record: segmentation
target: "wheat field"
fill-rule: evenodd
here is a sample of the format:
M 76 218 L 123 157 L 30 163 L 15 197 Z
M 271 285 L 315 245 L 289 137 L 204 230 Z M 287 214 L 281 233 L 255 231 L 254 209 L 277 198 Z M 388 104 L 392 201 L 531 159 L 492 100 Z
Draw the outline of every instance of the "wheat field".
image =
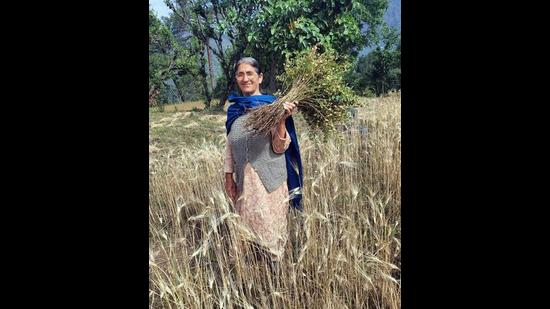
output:
M 198 138 L 192 143 L 172 143 L 168 146 L 156 144 L 150 146 L 149 209 L 149 308 L 400 308 L 401 227 L 400 223 L 401 189 L 401 98 L 398 92 L 388 96 L 366 100 L 366 107 L 360 107 L 353 123 L 344 128 L 338 137 L 323 143 L 310 134 L 303 123 L 297 120 L 296 124 L 304 168 L 303 212 L 291 210 L 288 217 L 289 239 L 278 272 L 274 272 L 253 247 L 246 244 L 247 236 L 224 191 L 223 157 L 224 157 L 224 115 L 211 115 L 213 138 Z M 150 131 L 150 140 L 158 140 L 162 123 L 175 123 L 183 118 L 155 123 L 157 131 Z M 180 135 L 186 135 L 183 123 Z

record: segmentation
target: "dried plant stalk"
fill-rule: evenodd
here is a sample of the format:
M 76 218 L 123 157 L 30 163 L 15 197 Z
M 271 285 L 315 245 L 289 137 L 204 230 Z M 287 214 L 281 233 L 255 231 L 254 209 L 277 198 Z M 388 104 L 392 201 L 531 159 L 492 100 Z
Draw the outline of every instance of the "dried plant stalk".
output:
M 307 89 L 308 85 L 307 81 L 301 79 L 296 81 L 289 91 L 284 95 L 278 98 L 275 102 L 256 109 L 252 111 L 250 116 L 247 120 L 247 126 L 255 129 L 256 134 L 263 134 L 268 135 L 271 129 L 275 127 L 284 117 L 285 112 L 284 107 L 284 102 L 292 102 L 296 101 L 300 102 L 300 108 L 308 104 L 309 100 L 306 100 L 308 93 Z

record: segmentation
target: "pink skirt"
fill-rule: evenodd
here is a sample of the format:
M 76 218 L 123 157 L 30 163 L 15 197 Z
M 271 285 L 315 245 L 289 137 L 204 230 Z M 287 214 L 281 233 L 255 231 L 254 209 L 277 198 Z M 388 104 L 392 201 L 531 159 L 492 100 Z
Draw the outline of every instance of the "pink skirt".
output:
M 286 180 L 275 191 L 268 193 L 258 175 L 249 162 L 244 166 L 243 188 L 243 192 L 238 192 L 239 196 L 235 204 L 236 213 L 241 217 L 239 219 L 244 228 L 247 228 L 252 236 L 254 242 L 271 254 L 272 260 L 280 260 L 283 255 L 285 245 L 288 239 L 287 220 L 287 215 L 289 210 L 288 191 Z

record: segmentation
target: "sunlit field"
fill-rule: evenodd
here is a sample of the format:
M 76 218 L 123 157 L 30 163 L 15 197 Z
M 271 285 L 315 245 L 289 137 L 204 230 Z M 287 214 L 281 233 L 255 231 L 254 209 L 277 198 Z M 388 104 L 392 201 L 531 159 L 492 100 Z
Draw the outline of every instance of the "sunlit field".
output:
M 159 110 L 155 107 L 150 109 L 149 244 L 149 298 L 150 308 L 400 308 L 401 227 L 400 222 L 401 190 L 401 98 L 398 92 L 385 97 L 364 99 L 367 106 L 359 108 L 351 124 L 342 127 L 338 136 L 324 143 L 311 134 L 298 113 L 296 123 L 304 168 L 303 212 L 291 210 L 288 218 L 289 238 L 279 270 L 273 270 L 253 246 L 248 245 L 247 231 L 243 229 L 224 190 L 223 162 L 225 139 L 225 116 L 223 112 Z

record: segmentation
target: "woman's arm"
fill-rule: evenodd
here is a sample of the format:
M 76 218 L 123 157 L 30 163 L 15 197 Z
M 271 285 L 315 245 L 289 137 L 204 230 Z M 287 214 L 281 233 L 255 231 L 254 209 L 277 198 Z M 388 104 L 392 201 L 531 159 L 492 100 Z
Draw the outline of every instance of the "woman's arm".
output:
M 232 151 L 231 147 L 228 142 L 227 137 L 226 138 L 225 156 L 224 163 L 224 172 L 227 173 L 231 173 L 231 175 L 234 171 L 233 164 L 233 160 Z
M 286 132 L 286 124 L 285 126 L 286 117 L 279 121 L 279 122 L 276 128 L 276 132 L 278 136 L 282 139 L 286 138 L 287 137 Z
M 284 116 L 279 122 L 276 128 L 276 130 L 278 134 L 281 138 L 285 138 L 286 136 L 286 129 L 285 122 L 288 117 L 294 114 L 297 110 L 298 101 L 294 101 L 293 103 L 288 102 L 284 102 L 283 105 L 285 112 Z
M 231 146 L 228 142 L 226 136 L 226 146 L 224 163 L 225 183 L 225 189 L 231 200 L 235 203 L 237 195 L 236 184 L 233 178 L 233 171 L 234 173 L 233 164 L 233 159 Z
M 272 132 L 272 143 L 273 149 L 275 153 L 281 153 L 285 152 L 291 142 L 290 137 L 286 129 L 285 120 L 290 116 L 297 110 L 297 106 L 298 102 L 296 100 L 294 103 L 284 102 L 285 115 L 283 119 L 281 119 L 276 127 Z
M 283 127 L 283 134 L 279 134 L 279 125 L 277 128 L 273 129 L 271 133 L 272 137 L 272 147 L 274 152 L 280 154 L 285 152 L 291 142 L 291 139 L 285 127 L 284 123 L 284 121 L 282 125 Z

